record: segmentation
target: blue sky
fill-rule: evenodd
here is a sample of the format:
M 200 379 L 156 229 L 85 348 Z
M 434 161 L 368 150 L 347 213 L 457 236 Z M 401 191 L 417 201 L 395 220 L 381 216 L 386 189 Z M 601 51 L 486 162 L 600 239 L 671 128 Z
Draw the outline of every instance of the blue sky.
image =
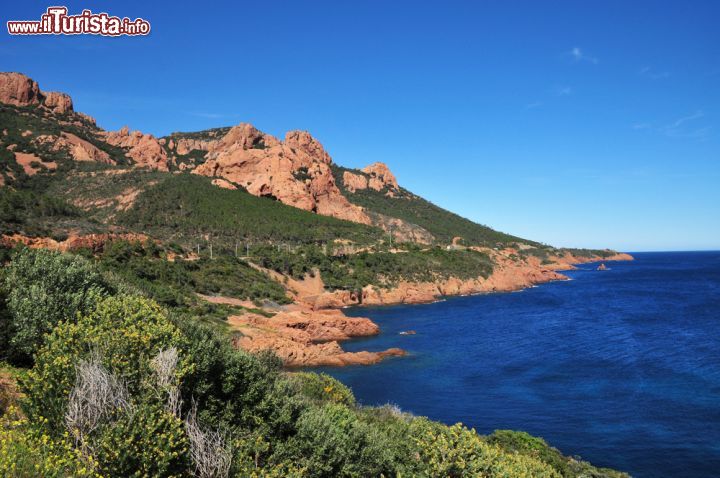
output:
M 610 247 L 626 250 L 720 249 L 720 2 L 436 1 L 204 2 L 201 8 L 190 2 L 65 2 L 72 14 L 84 8 L 151 21 L 152 35 L 136 38 L 0 36 L 0 70 L 24 72 L 38 81 L 42 89 L 69 92 L 78 110 L 93 115 L 106 130 L 125 125 L 158 135 L 247 122 L 278 136 L 291 129 L 307 129 L 322 142 L 338 164 L 358 168 L 375 161 L 387 162 L 404 186 L 443 207 L 500 230 L 559 246 Z M 6 2 L 1 20 L 37 19 L 51 3 Z

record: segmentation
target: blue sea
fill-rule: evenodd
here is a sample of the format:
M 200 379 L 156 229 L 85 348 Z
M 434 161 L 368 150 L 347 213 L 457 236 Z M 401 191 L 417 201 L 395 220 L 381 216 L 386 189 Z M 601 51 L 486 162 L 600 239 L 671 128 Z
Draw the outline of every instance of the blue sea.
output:
M 451 298 L 434 304 L 348 309 L 349 315 L 368 316 L 381 325 L 382 332 L 378 337 L 345 342 L 347 350 L 380 350 L 392 347 L 403 347 L 411 355 L 370 366 L 323 369 L 350 386 L 361 403 L 369 405 L 393 403 L 410 412 L 450 424 L 460 421 L 486 435 L 496 429 L 519 429 L 543 438 L 566 454 L 579 456 L 593 464 L 627 471 L 637 478 L 658 477 L 708 478 L 720 476 L 720 252 L 636 253 L 634 262 L 609 262 L 607 271 L 597 271 L 595 263 L 567 273 L 573 280 L 546 284 L 518 292 Z M 404 330 L 415 330 L 417 335 L 398 335 Z

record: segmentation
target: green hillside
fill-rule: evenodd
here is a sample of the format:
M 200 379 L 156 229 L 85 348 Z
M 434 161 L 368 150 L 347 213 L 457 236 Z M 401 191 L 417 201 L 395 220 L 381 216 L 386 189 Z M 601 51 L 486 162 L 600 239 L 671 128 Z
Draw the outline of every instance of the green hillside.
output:
M 346 197 L 353 203 L 366 208 L 374 212 L 401 219 L 426 229 L 441 243 L 450 243 L 454 237 L 462 237 L 467 245 L 486 245 L 490 246 L 515 242 L 521 242 L 531 244 L 537 244 L 531 241 L 497 231 L 486 226 L 475 223 L 456 214 L 441 208 L 403 188 L 393 198 L 386 195 L 387 190 L 379 191 L 368 189 L 349 192 L 344 186 L 342 176 L 345 171 L 349 171 L 354 174 L 367 175 L 361 171 L 333 165 L 333 172 L 335 176 L 336 183 Z
M 238 241 L 300 244 L 327 243 L 339 238 L 348 239 L 365 245 L 382 239 L 382 232 L 378 229 L 301 210 L 267 198 L 259 198 L 244 191 L 223 189 L 212 185 L 209 178 L 189 174 L 165 175 L 157 184 L 148 188 L 137 197 L 133 206 L 127 211 L 118 215 L 118 224 L 193 247 L 200 237 L 210 236 L 218 243 L 228 247 Z

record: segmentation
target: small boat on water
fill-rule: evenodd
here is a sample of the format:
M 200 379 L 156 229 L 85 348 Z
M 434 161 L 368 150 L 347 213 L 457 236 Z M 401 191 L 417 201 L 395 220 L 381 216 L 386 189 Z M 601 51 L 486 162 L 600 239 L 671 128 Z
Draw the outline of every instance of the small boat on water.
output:
M 413 330 L 409 330 L 407 331 L 403 331 L 399 332 L 399 335 L 415 335 L 416 333 L 417 332 Z

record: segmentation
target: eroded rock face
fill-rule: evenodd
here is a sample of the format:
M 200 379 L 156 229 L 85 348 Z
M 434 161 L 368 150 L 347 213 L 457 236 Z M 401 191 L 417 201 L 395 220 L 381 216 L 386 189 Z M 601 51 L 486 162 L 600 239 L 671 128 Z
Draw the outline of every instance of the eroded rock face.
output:
M 342 179 L 345 190 L 350 193 L 355 193 L 369 188 L 379 192 L 384 191 L 386 196 L 395 197 L 399 191 L 399 187 L 395 177 L 384 163 L 375 163 L 363 169 L 361 173 L 357 173 L 344 170 Z M 388 216 L 372 211 L 365 211 L 371 220 L 371 224 L 382 229 L 393 236 L 394 240 L 401 242 L 414 242 L 424 244 L 429 244 L 433 242 L 434 236 L 424 228 L 401 219 Z
M 217 140 L 213 140 L 207 141 L 195 139 L 181 138 L 175 141 L 171 140 L 168 146 L 171 149 L 175 149 L 175 152 L 179 155 L 184 155 L 189 153 L 194 150 L 208 151 L 217 144 Z
M 300 305 L 294 305 L 270 318 L 250 313 L 240 316 L 231 316 L 227 322 L 232 326 L 241 328 L 243 335 L 236 340 L 235 345 L 251 352 L 257 352 L 268 349 L 273 351 L 287 367 L 314 366 L 342 366 L 347 365 L 374 364 L 389 356 L 401 356 L 405 354 L 403 350 L 395 348 L 379 352 L 345 352 L 338 342 L 354 337 L 364 337 L 379 334 L 379 327 L 367 318 L 347 317 L 339 310 L 312 311 Z
M 368 188 L 368 179 L 366 176 L 345 171 L 343 174 L 343 183 L 346 189 L 351 192 L 355 192 L 359 190 L 364 190 Z
M 34 140 L 39 144 L 49 145 L 52 151 L 66 150 L 72 157 L 76 161 L 93 161 L 108 164 L 115 164 L 115 162 L 106 152 L 101 150 L 88 141 L 82 139 L 71 133 L 62 132 L 60 137 L 51 135 L 43 135 L 39 136 Z
M 45 95 L 44 105 L 56 113 L 63 114 L 73 112 L 73 104 L 72 100 L 70 96 L 64 93 L 56 92 L 48 92 L 43 94 Z
M 381 162 L 376 162 L 362 169 L 362 171 L 370 175 L 370 178 L 367 185 L 372 189 L 379 191 L 383 190 L 385 188 L 392 190 L 396 190 L 400 188 L 394 175 L 387 166 L 387 165 Z
M 393 236 L 393 239 L 398 242 L 413 242 L 421 244 L 431 244 L 434 240 L 434 236 L 428 231 L 422 227 L 401 219 L 373 212 L 369 212 L 373 225 L 382 229 Z
M 0 72 L 0 102 L 18 106 L 43 105 L 52 111 L 56 113 L 64 114 L 73 112 L 73 105 L 71 97 L 65 93 L 55 92 L 42 92 L 39 87 L 38 83 L 23 74 L 10 72 Z
M 112 145 L 130 149 L 126 155 L 134 160 L 138 166 L 164 171 L 168 171 L 168 161 L 167 154 L 157 138 L 150 134 L 144 134 L 139 131 L 129 131 L 128 127 L 125 127 L 116 132 L 104 132 L 103 135 L 106 142 Z
M 287 133 L 284 141 L 263 133 L 246 122 L 233 127 L 224 137 L 209 145 L 206 162 L 194 169 L 192 173 L 212 177 L 220 177 L 242 186 L 252 195 L 276 198 L 283 203 L 309 211 L 369 225 L 370 221 L 363 209 L 350 203 L 340 192 L 335 183 L 330 167 L 331 159 L 320 143 L 307 132 L 293 131 Z
M 38 85 L 35 81 L 24 75 L 19 73 L 8 73 L 2 72 L 0 75 L 0 102 L 19 106 L 36 105 L 40 103 L 43 97 Z

